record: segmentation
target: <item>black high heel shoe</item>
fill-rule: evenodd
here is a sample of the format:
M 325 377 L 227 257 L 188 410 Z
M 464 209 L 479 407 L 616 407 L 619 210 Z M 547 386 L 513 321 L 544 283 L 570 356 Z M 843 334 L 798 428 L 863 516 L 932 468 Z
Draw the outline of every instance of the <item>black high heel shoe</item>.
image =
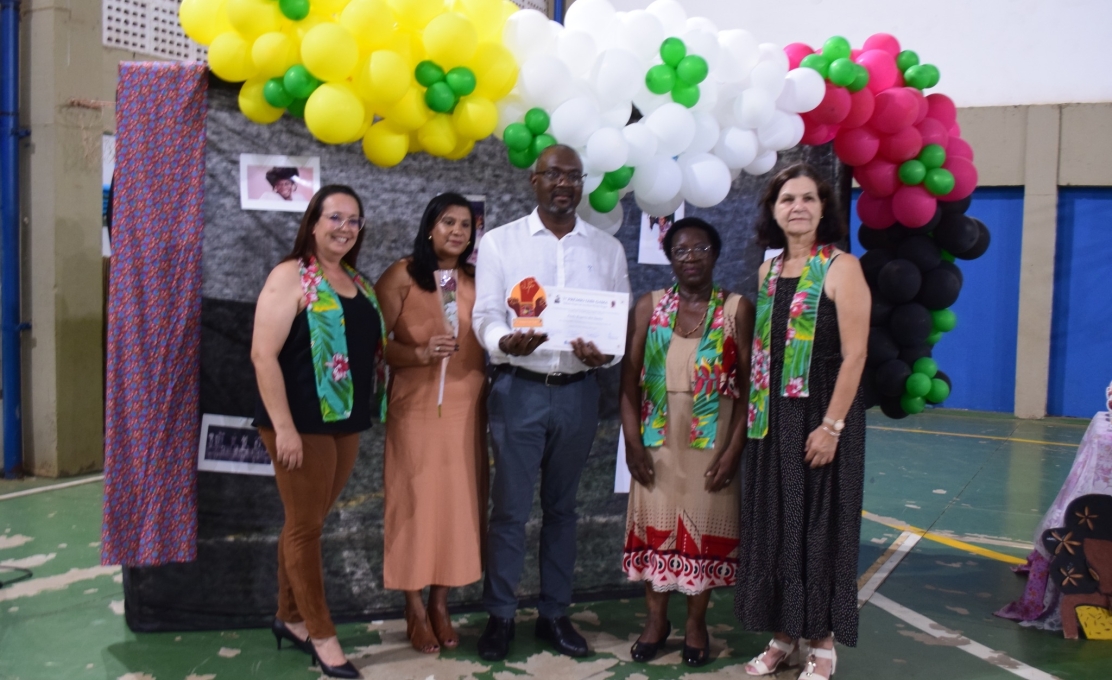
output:
M 313 665 L 319 666 L 323 674 L 329 677 L 353 679 L 357 679 L 362 677 L 360 671 L 349 661 L 345 661 L 344 665 L 336 666 L 330 666 L 324 663 L 320 658 L 314 646 L 309 641 L 312 649 Z
M 303 640 L 297 637 L 282 620 L 275 618 L 272 624 L 272 632 L 276 640 L 278 650 L 281 650 L 283 639 L 289 640 L 295 647 L 308 654 L 313 655 L 313 650 L 312 645 L 308 638 Z
M 687 644 L 685 636 L 683 648 L 683 660 L 686 665 L 690 667 L 700 667 L 706 665 L 710 660 L 710 643 L 709 632 L 706 632 L 706 642 L 705 646 L 701 648 L 693 647 Z
M 657 641 L 652 643 L 636 641 L 631 648 L 630 652 L 633 660 L 642 663 L 650 661 L 654 658 L 664 646 L 671 633 L 672 628 L 670 622 L 666 620 L 666 631 L 662 637 Z

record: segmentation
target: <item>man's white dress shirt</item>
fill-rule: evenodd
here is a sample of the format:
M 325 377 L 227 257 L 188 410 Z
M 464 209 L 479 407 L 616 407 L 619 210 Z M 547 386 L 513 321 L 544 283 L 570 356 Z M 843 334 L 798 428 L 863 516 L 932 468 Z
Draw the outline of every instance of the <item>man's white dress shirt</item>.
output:
M 548 350 L 543 343 L 529 357 L 510 356 L 499 350 L 498 343 L 503 336 L 513 333 L 512 323 L 514 313 L 507 303 L 514 287 L 524 279 L 532 276 L 543 287 L 562 287 L 630 293 L 625 251 L 618 240 L 577 217 L 574 229 L 560 240 L 545 227 L 535 209 L 530 215 L 485 232 L 476 265 L 476 301 L 473 312 L 473 327 L 480 343 L 490 354 L 494 364 L 508 363 L 538 373 L 576 373 L 589 369 L 571 351 Z

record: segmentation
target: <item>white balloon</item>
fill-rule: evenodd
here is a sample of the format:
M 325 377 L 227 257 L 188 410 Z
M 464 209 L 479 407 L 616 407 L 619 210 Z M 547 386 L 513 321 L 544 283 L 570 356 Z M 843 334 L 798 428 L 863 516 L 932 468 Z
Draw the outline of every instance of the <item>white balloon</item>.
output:
M 594 100 L 586 97 L 577 97 L 568 100 L 560 105 L 551 113 L 549 133 L 557 139 L 559 143 L 575 147 L 581 147 L 586 143 L 591 134 L 601 126 L 601 117 L 598 106 Z
M 745 166 L 744 171 L 751 175 L 761 175 L 767 173 L 775 167 L 777 160 L 777 153 L 774 151 L 768 151 L 757 157 L 751 164 Z
M 555 32 L 552 27 L 560 25 L 549 20 L 547 16 L 536 10 L 523 10 L 514 13 L 507 19 L 503 31 L 503 42 L 519 63 L 523 63 L 534 56 L 551 52 L 555 39 Z
M 648 116 L 645 120 L 645 124 L 659 138 L 658 154 L 666 156 L 678 156 L 687 149 L 695 135 L 695 122 L 693 114 L 685 107 L 673 101 L 662 106 Z
M 637 196 L 650 203 L 661 203 L 670 200 L 680 192 L 682 181 L 682 173 L 676 161 L 672 158 L 665 156 L 656 156 L 654 159 L 636 168 L 631 183 Z
M 783 90 L 776 101 L 776 106 L 782 110 L 792 113 L 804 113 L 812 110 L 820 104 L 826 92 L 825 82 L 822 76 L 812 69 L 808 68 L 798 68 L 789 71 L 786 77 Z
M 751 87 L 742 92 L 736 100 L 734 113 L 738 126 L 746 128 L 755 129 L 767 123 L 772 117 L 776 109 L 773 98 L 765 91 L 759 88 Z
M 714 110 L 714 114 L 719 123 L 720 127 L 724 129 L 730 127 L 736 126 L 736 119 L 734 113 L 737 95 L 736 92 L 732 97 L 726 98 L 720 95 L 719 100 Z
M 701 56 L 707 63 L 710 74 L 716 72 L 720 61 L 720 48 L 716 31 L 708 32 L 697 24 L 693 29 L 691 24 L 697 20 L 693 18 L 688 20 L 688 29 L 681 37 L 687 49 L 687 54 Z
M 655 0 L 645 9 L 648 13 L 652 14 L 658 18 L 667 36 L 675 37 L 686 30 L 687 17 L 686 10 L 677 0 Z
M 602 112 L 602 117 L 603 125 L 620 129 L 628 124 L 632 111 L 632 103 L 627 100 L 607 110 Z
M 608 0 L 578 0 L 570 5 L 565 12 L 564 25 L 569 30 L 579 30 L 592 33 L 600 23 L 606 23 L 616 14 L 616 10 Z
M 790 64 L 787 55 L 780 46 L 774 43 L 767 42 L 762 43 L 758 46 L 759 58 L 760 62 L 770 61 L 780 64 L 783 68 L 785 72 L 790 68 Z
M 720 125 L 712 114 L 695 111 L 693 115 L 696 125 L 696 133 L 686 153 L 691 154 L 705 153 L 711 151 L 717 143 L 720 135 Z
M 588 192 L 585 190 L 581 201 L 577 209 L 579 217 L 593 226 L 611 235 L 615 234 L 622 226 L 624 219 L 624 210 L 620 201 L 615 208 L 608 213 L 599 213 L 590 205 Z
M 653 202 L 646 200 L 639 195 L 635 195 L 635 201 L 642 212 L 652 217 L 666 216 L 674 214 L 683 203 L 683 193 L 678 191 L 674 196 L 664 201 L 658 202 Z
M 597 48 L 594 38 L 587 32 L 569 29 L 562 32 L 556 42 L 557 55 L 568 67 L 574 77 L 583 77 L 590 73 L 597 55 Z
M 643 117 L 647 117 L 662 106 L 673 101 L 670 94 L 664 94 L 658 95 L 649 91 L 645 85 L 642 78 L 637 92 L 632 99 L 633 103 L 641 113 Z
M 771 120 L 757 129 L 757 137 L 761 148 L 769 150 L 778 151 L 787 149 L 794 145 L 792 138 L 795 132 L 794 126 L 787 113 L 776 110 Z
M 644 84 L 644 67 L 640 59 L 633 53 L 623 49 L 609 49 L 599 55 L 591 72 L 590 83 L 604 109 L 610 108 L 624 101 L 632 100 Z
M 722 160 L 708 153 L 686 154 L 679 159 L 683 177 L 681 191 L 686 201 L 698 207 L 709 208 L 722 202 L 728 194 L 732 182 L 729 169 Z
M 751 87 L 757 87 L 766 91 L 774 101 L 780 95 L 785 83 L 785 78 L 788 72 L 787 65 L 776 61 L 762 61 L 753 68 L 750 74 L 750 81 Z
M 743 171 L 741 168 L 730 168 L 730 173 L 732 180 L 736 180 L 740 176 Z
M 714 114 L 713 113 L 717 107 L 719 98 L 719 86 L 718 82 L 709 78 L 699 84 L 699 89 L 700 95 L 698 100 L 691 110 L 694 112 L 700 111 Z
M 634 54 L 642 61 L 649 61 L 657 56 L 661 44 L 666 37 L 664 27 L 658 17 L 644 10 L 633 10 L 622 15 L 621 38 L 621 45 Z
M 582 190 L 583 200 L 586 201 L 588 195 L 597 189 L 601 185 L 605 178 L 603 172 L 588 172 L 586 177 L 584 179 Z
M 587 141 L 586 156 L 591 166 L 607 173 L 616 170 L 626 165 L 629 150 L 628 145 L 621 131 L 608 127 L 603 127 L 596 130 Z
M 519 74 L 519 81 L 528 103 L 538 106 L 548 111 L 552 111 L 573 95 L 572 76 L 567 66 L 555 56 L 545 54 L 531 58 L 522 65 Z
M 528 108 L 522 100 L 515 96 L 511 95 L 502 99 L 495 105 L 498 112 L 498 121 L 495 132 L 495 136 L 499 139 L 502 138 L 504 130 L 509 124 L 522 121 Z
M 716 25 L 709 19 L 705 17 L 697 16 L 699 17 L 691 17 L 687 19 L 685 32 L 699 31 L 713 35 L 716 37 L 719 31 Z
M 627 164 L 637 168 L 650 161 L 655 157 L 658 145 L 658 140 L 655 134 L 642 122 L 637 122 L 620 129 L 628 145 L 628 151 Z
M 803 120 L 799 114 L 787 113 L 786 115 L 792 127 L 792 135 L 790 139 L 790 143 L 784 149 L 789 149 L 795 147 L 800 143 L 805 132 L 805 125 Z
M 759 145 L 756 134 L 751 130 L 730 127 L 723 130 L 720 134 L 718 142 L 714 148 L 714 153 L 731 168 L 744 168 L 754 161 L 757 156 Z
M 720 33 L 718 39 L 721 50 L 721 62 L 720 67 L 716 72 L 716 77 L 723 82 L 745 82 L 753 68 L 758 62 L 759 54 L 758 44 L 755 38 L 747 31 L 740 29 L 732 29 Z

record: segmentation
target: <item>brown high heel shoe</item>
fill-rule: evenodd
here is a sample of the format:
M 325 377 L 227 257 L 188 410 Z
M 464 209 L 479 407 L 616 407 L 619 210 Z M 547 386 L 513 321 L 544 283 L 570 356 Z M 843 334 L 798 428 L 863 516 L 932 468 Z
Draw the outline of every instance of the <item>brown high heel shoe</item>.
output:
M 407 609 L 405 613 L 407 628 L 407 634 L 412 646 L 416 651 L 427 654 L 432 654 L 440 651 L 440 646 L 431 629 L 427 612 L 417 613 Z
M 442 611 L 437 608 L 433 607 L 428 609 L 428 619 L 431 625 L 432 630 L 441 646 L 447 649 L 453 649 L 459 646 L 459 637 L 453 626 L 449 615 L 446 610 Z

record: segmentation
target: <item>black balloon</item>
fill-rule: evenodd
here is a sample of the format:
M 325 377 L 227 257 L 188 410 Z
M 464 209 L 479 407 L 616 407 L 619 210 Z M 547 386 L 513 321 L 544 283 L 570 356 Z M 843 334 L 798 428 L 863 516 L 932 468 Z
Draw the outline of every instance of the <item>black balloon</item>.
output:
M 866 368 L 863 373 L 861 383 L 861 391 L 865 409 L 871 408 L 880 402 L 881 396 L 876 387 L 875 382 L 875 372 L 871 369 Z
M 902 347 L 910 347 L 922 345 L 930 334 L 932 330 L 932 318 L 927 308 L 921 304 L 913 302 L 898 306 L 892 312 L 889 323 L 889 329 L 896 342 Z
M 880 407 L 885 416 L 895 420 L 905 418 L 909 415 L 903 409 L 898 396 L 894 398 L 885 398 L 880 401 Z
M 867 366 L 878 366 L 897 357 L 899 353 L 899 347 L 886 327 L 871 327 L 869 334 L 867 348 Z
M 947 308 L 954 304 L 958 298 L 962 285 L 961 275 L 956 275 L 949 269 L 941 266 L 923 275 L 922 285 L 916 300 L 930 310 L 938 310 Z
M 931 219 L 928 223 L 919 229 L 923 232 L 928 233 L 932 232 L 939 224 L 944 214 L 940 205 L 939 205 Z
M 938 370 L 936 373 L 935 378 L 937 378 L 944 381 L 947 385 L 952 390 L 953 385 L 951 380 L 949 376 L 941 370 Z
M 894 259 L 881 267 L 876 278 L 876 291 L 890 302 L 894 304 L 901 304 L 913 300 L 919 292 L 923 279 L 919 268 L 910 261 L 902 259 Z
M 966 251 L 959 253 L 954 253 L 954 257 L 964 260 L 972 260 L 981 257 L 987 250 L 990 244 L 991 236 L 989 231 L 983 222 L 975 218 L 971 218 L 978 225 L 978 238 L 973 247 Z
M 943 269 L 954 274 L 962 285 L 964 284 L 964 275 L 960 268 L 954 263 L 943 260 L 939 265 L 938 269 Z
M 871 249 L 861 256 L 860 263 L 867 282 L 871 287 L 875 287 L 878 273 L 883 267 L 894 259 L 894 255 L 892 250 L 888 248 L 879 248 L 877 249 Z
M 887 397 L 898 397 L 904 394 L 906 381 L 912 372 L 911 367 L 906 363 L 896 358 L 879 365 L 876 370 L 875 381 L 878 392 Z
M 897 249 L 897 257 L 913 262 L 922 272 L 927 272 L 937 267 L 941 261 L 941 250 L 933 239 L 925 235 L 913 235 L 902 242 Z
M 884 247 L 889 245 L 889 229 L 874 229 L 863 224 L 859 228 L 857 233 L 858 241 L 866 251 Z
M 880 326 L 886 326 L 890 317 L 893 305 L 887 302 L 878 296 L 873 296 L 870 320 L 870 325 L 875 327 Z
M 952 253 L 964 252 L 975 246 L 979 233 L 976 224 L 970 217 L 960 214 L 951 214 L 944 217 L 934 231 L 933 236 L 938 245 Z
M 918 359 L 925 357 L 931 357 L 933 348 L 927 344 L 901 348 L 898 358 L 910 365 L 913 366 Z
M 971 195 L 956 201 L 939 201 L 938 206 L 944 214 L 964 214 L 970 206 L 972 199 Z

